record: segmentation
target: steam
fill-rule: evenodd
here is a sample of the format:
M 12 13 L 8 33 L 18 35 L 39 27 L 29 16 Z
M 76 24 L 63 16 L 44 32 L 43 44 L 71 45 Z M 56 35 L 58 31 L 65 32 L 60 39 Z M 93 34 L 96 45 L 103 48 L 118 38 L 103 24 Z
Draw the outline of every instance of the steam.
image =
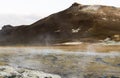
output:
M 93 45 L 91 44 L 92 45 L 88 45 L 87 48 L 87 53 L 92 52 L 96 52 Z
M 63 75 L 63 78 L 69 78 L 71 76 L 75 78 L 80 78 L 76 76 L 79 74 L 74 72 L 73 73 L 72 66 L 76 67 L 74 68 L 79 70 L 74 70 L 77 72 L 85 71 L 87 70 L 86 68 L 91 62 L 95 62 L 96 63 L 95 59 L 98 58 L 104 59 L 105 58 L 119 58 L 120 54 L 119 52 L 115 52 L 103 53 L 96 52 L 92 49 L 95 48 L 91 45 L 92 46 L 88 46 L 88 51 L 84 52 L 80 51 L 65 51 L 61 49 L 58 49 L 46 47 L 41 46 L 43 47 L 38 46 L 40 47 L 0 47 L 0 54 L 7 54 L 8 56 L 3 58 L 3 57 L 0 57 L 0 61 L 1 59 L 5 61 L 7 61 L 4 59 L 7 59 L 9 65 L 15 67 L 19 67 L 38 70 L 45 72 L 54 73 L 56 74 Z M 64 74 L 67 74 L 67 76 L 64 76 Z M 113 65 L 111 64 L 109 63 L 109 65 Z M 115 64 L 114 66 L 116 66 Z

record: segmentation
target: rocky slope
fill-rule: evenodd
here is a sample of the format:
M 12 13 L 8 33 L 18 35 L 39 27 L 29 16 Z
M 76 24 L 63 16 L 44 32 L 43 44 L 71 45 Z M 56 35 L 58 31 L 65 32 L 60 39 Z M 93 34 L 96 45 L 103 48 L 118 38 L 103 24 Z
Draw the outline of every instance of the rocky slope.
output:
M 0 66 L 0 78 L 62 78 L 60 76 L 52 74 L 50 74 L 38 71 L 25 69 L 21 68 L 15 68 L 8 66 Z
M 0 43 L 1 45 L 10 44 L 49 44 L 64 42 L 71 41 L 97 41 L 101 39 L 104 39 L 108 37 L 112 39 L 114 39 L 118 41 L 120 40 L 120 8 L 112 7 L 112 6 L 94 5 L 82 5 L 77 3 L 73 3 L 72 6 L 65 10 L 51 15 L 32 24 L 27 26 L 21 26 L 13 27 L 9 25 L 3 27 L 1 31 L 0 32 Z

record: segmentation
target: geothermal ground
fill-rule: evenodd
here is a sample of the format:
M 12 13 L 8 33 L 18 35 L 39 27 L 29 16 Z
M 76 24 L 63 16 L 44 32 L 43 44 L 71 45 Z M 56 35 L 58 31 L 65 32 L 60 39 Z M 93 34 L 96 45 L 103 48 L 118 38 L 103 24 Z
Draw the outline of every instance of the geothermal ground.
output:
M 88 43 L 90 44 L 86 44 L 68 45 L 64 45 L 46 46 L 29 46 L 5 47 L 0 47 L 0 66 L 9 66 L 23 68 L 30 69 L 38 71 L 42 71 L 47 73 L 56 74 L 60 76 L 62 77 L 60 78 L 120 78 L 120 45 L 112 45 L 96 44 L 92 44 Z

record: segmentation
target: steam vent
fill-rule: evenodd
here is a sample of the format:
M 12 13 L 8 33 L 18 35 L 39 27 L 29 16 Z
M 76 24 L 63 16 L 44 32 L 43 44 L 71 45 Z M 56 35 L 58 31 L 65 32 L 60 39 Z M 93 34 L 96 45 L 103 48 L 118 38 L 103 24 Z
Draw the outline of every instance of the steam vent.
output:
M 0 31 L 0 78 L 120 78 L 120 8 L 115 7 L 111 6 L 99 5 L 85 5 L 77 3 L 73 3 L 71 6 L 64 10 L 39 20 L 34 23 L 30 25 L 13 26 L 11 25 L 4 25 Z M 70 1 L 74 1 L 72 0 L 67 0 Z M 42 2 L 42 0 L 39 1 Z M 50 0 L 45 0 L 48 1 Z M 33 2 L 32 5 L 33 7 Z

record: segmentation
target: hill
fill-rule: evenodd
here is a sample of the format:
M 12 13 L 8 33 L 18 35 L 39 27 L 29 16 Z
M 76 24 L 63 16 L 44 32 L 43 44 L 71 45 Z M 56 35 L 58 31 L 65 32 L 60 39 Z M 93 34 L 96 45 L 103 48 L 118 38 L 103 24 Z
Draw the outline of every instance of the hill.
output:
M 119 41 L 120 33 L 120 8 L 117 8 L 112 6 L 94 5 L 84 5 L 76 3 L 74 3 L 74 4 L 65 10 L 51 15 L 34 23 L 30 25 L 25 25 L 13 27 L 14 26 L 8 25 L 4 26 L 0 32 L 0 43 L 1 45 L 22 44 L 52 44 L 65 42 L 72 41 L 81 41 L 94 42 L 98 41 L 102 39 L 102 40 L 109 37 L 111 39 Z

